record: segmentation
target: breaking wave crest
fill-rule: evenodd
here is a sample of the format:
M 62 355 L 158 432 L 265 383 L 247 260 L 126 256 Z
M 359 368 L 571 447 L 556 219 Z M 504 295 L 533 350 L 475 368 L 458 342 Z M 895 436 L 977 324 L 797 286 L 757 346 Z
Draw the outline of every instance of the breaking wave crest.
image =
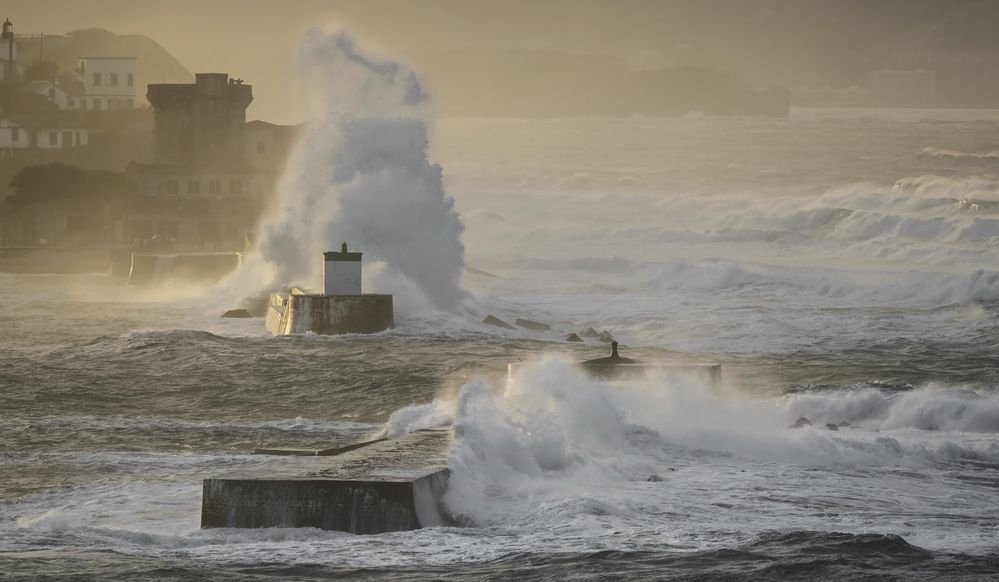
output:
M 757 399 L 730 391 L 713 389 L 698 379 L 660 376 L 626 387 L 616 387 L 585 375 L 569 363 L 551 355 L 522 367 L 501 390 L 479 380 L 468 383 L 455 399 L 399 410 L 388 423 L 387 430 L 393 433 L 451 424 L 456 437 L 449 463 L 452 473 L 447 500 L 452 511 L 479 522 L 499 524 L 526 517 L 524 508 L 510 509 L 522 498 L 544 499 L 565 510 L 561 503 L 578 495 L 578 503 L 601 503 L 603 512 L 627 511 L 610 502 L 591 499 L 582 491 L 591 492 L 601 484 L 653 481 L 680 467 L 723 461 L 731 455 L 748 460 L 814 466 L 883 467 L 931 467 L 943 462 L 970 461 L 999 464 L 999 446 L 991 435 L 999 433 L 999 395 L 931 386 L 910 392 L 886 393 L 870 388 L 823 393 L 790 395 L 776 399 Z M 808 416 L 815 426 L 797 431 L 788 428 L 798 416 Z M 930 438 L 929 430 L 950 433 L 949 438 Z M 827 422 L 844 426 L 835 432 L 823 427 Z
M 929 146 L 924 148 L 917 154 L 918 156 L 950 158 L 959 159 L 972 159 L 976 160 L 991 159 L 999 159 L 999 151 L 977 152 L 967 152 L 945 148 L 941 148 Z

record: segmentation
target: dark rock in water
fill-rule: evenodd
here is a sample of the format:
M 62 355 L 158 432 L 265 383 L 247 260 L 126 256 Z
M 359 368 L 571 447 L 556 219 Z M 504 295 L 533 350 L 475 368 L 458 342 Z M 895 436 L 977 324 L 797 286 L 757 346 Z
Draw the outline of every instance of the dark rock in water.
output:
M 535 321 L 519 318 L 515 320 L 515 325 L 522 328 L 537 331 L 549 331 L 551 328 L 551 326 L 547 324 Z
M 574 333 L 569 333 L 565 340 L 565 341 L 570 342 L 582 342 L 584 341 L 578 334 Z
M 610 333 L 606 331 L 602 331 L 598 336 L 599 341 L 606 343 L 614 342 L 614 339 Z
M 247 310 L 253 317 L 265 317 L 267 313 L 270 299 L 270 292 L 264 292 L 253 296 L 245 298 L 241 301 L 241 306 Z
M 839 430 L 839 426 L 833 423 L 826 423 L 825 428 L 831 431 L 837 431 Z
M 792 428 L 796 429 L 805 427 L 812 426 L 812 422 L 808 418 L 804 417 L 800 417 L 788 428 Z
M 247 309 L 231 309 L 224 312 L 221 317 L 224 318 L 249 318 L 253 317 Z
M 484 324 L 511 330 L 515 329 L 514 327 L 502 320 L 492 315 L 488 315 L 482 322 Z
M 592 327 L 588 327 L 587 329 L 583 331 L 580 335 L 585 338 L 599 338 L 600 333 Z
M 665 480 L 660 476 L 658 475 L 651 475 L 645 480 L 648 482 L 661 482 Z
M 842 428 L 843 427 L 849 427 L 850 425 L 850 423 L 845 421 L 841 422 L 840 422 L 838 426 Z

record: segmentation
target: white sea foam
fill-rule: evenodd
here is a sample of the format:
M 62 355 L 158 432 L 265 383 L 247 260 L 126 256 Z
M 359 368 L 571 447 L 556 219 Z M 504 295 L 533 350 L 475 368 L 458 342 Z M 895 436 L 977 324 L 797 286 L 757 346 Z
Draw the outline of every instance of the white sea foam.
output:
M 773 400 L 754 398 L 727 390 L 714 390 L 695 378 L 655 377 L 622 388 L 591 378 L 557 357 L 546 357 L 522 367 L 502 390 L 477 380 L 466 385 L 454 401 L 404 409 L 389 424 L 394 434 L 404 425 L 418 428 L 452 422 L 456 441 L 448 464 L 453 472 L 446 501 L 454 512 L 484 523 L 506 523 L 524 516 L 510 507 L 534 496 L 572 496 L 603 484 L 611 488 L 693 462 L 725 463 L 730 454 L 734 465 L 750 462 L 776 462 L 789 465 L 926 469 L 951 459 L 969 459 L 999 464 L 999 447 L 989 435 L 999 432 L 999 395 L 931 387 L 893 395 L 873 389 L 791 395 Z M 796 430 L 787 427 L 799 416 L 809 416 L 815 426 Z M 849 423 L 836 432 L 824 428 L 825 423 Z

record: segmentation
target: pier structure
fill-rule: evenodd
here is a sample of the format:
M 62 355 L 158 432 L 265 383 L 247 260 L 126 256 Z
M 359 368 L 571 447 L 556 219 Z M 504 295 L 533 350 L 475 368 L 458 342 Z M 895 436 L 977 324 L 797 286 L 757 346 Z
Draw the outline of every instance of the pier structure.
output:
M 451 430 L 422 430 L 391 439 L 376 439 L 358 446 L 342 448 L 339 454 L 316 451 L 270 449 L 257 452 L 283 455 L 280 469 L 271 464 L 258 469 L 205 479 L 203 483 L 201 528 L 222 528 L 311 527 L 361 534 L 372 534 L 448 525 L 453 522 L 441 503 L 450 477 L 445 460 L 451 444 Z
M 312 333 L 326 335 L 378 333 L 394 326 L 393 295 L 362 293 L 362 252 L 350 251 L 344 241 L 339 252 L 324 252 L 323 294 L 310 293 L 298 288 L 270 295 L 266 317 L 266 327 L 273 335 L 283 335 Z

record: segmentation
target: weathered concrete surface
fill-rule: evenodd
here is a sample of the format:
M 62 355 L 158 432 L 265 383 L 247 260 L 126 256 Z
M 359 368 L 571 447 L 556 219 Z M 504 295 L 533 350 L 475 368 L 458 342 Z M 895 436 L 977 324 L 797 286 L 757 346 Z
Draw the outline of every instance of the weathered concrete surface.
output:
M 693 363 L 662 364 L 640 363 L 625 363 L 621 364 L 605 363 L 581 363 L 581 367 L 589 374 L 595 377 L 607 379 L 640 379 L 645 377 L 658 375 L 667 376 L 685 376 L 694 377 L 706 380 L 710 385 L 718 385 L 721 380 L 721 365 L 712 363 L 703 364 Z
M 512 326 L 499 318 L 491 314 L 484 318 L 482 322 L 484 324 L 511 330 L 516 329 Z
M 266 318 L 266 328 L 274 335 L 313 333 L 327 335 L 354 333 L 375 333 L 391 328 L 394 324 L 393 299 L 391 295 L 373 294 L 349 295 L 328 295 L 306 294 L 294 289 L 291 293 L 276 293 L 271 295 Z
M 519 318 L 515 320 L 515 325 L 522 328 L 537 331 L 547 331 L 551 330 L 551 325 L 527 319 Z
M 169 282 L 198 283 L 215 283 L 237 269 L 242 261 L 242 253 L 234 252 L 200 253 L 190 254 L 141 252 L 132 252 L 128 281 L 128 285 L 148 285 Z
M 448 480 L 446 458 L 451 442 L 451 432 L 447 430 L 417 431 L 395 439 L 379 440 L 332 457 L 283 457 L 281 471 L 269 466 L 258 473 L 235 473 L 205 480 L 203 485 L 202 528 L 312 527 L 363 534 L 371 534 L 451 524 L 451 520 L 441 502 Z

